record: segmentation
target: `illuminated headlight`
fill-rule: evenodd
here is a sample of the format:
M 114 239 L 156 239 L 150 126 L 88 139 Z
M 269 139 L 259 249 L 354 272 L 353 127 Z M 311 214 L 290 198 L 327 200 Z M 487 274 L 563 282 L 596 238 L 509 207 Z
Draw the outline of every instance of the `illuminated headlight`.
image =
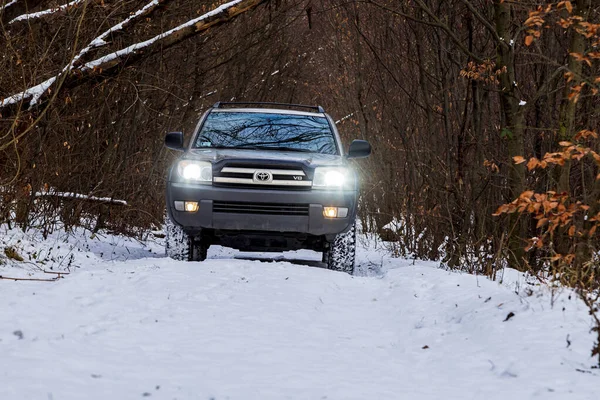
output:
M 212 165 L 210 162 L 189 160 L 181 160 L 178 165 L 178 173 L 180 177 L 187 181 L 195 182 L 200 183 L 212 183 Z
M 317 167 L 315 170 L 313 182 L 313 188 L 318 189 L 353 189 L 354 185 L 354 176 L 351 170 L 341 167 Z

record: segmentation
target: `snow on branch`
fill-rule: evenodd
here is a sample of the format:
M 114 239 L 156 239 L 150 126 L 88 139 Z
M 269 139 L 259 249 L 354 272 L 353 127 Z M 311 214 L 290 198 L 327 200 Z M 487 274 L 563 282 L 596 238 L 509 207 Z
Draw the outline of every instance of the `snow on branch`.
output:
M 79 60 L 92 49 L 103 46 L 107 44 L 106 39 L 113 33 L 119 31 L 128 26 L 134 21 L 151 13 L 157 6 L 171 0 L 152 0 L 147 4 L 136 12 L 121 22 L 115 25 L 104 32 L 93 40 L 84 48 L 80 52 L 70 63 L 70 67 L 76 65 Z
M 8 8 L 16 3 L 17 3 L 18 0 L 13 0 L 3 5 L 0 5 L 0 12 L 1 12 Z
M 29 88 L 24 91 L 8 97 L 0 101 L 0 108 L 6 106 L 17 103 L 23 100 L 30 99 L 30 106 L 35 105 L 48 89 L 57 80 L 60 75 L 71 71 L 81 58 L 87 54 L 92 49 L 106 45 L 106 39 L 113 33 L 119 31 L 128 26 L 134 21 L 151 13 L 159 5 L 169 0 L 152 0 L 138 11 L 119 23 L 104 32 L 93 40 L 76 55 L 71 61 L 58 75 L 54 76 L 39 84 Z
M 57 192 L 51 189 L 52 190 L 41 192 L 36 192 L 34 197 L 55 197 L 67 199 L 75 199 L 107 203 L 118 205 L 126 206 L 128 205 L 127 201 L 123 200 L 114 199 L 109 197 L 100 197 L 92 196 L 71 192 Z
M 45 15 L 51 14 L 66 10 L 76 5 L 87 0 L 74 0 L 66 4 L 53 8 L 33 13 L 24 14 L 15 18 L 7 23 L 10 24 L 20 21 L 39 18 Z M 13 3 L 17 1 L 15 0 Z
M 24 91 L 8 97 L 0 101 L 0 107 L 9 105 L 14 104 L 26 99 L 31 98 L 30 105 L 34 106 L 41 97 L 56 80 L 58 76 L 55 76 L 47 80 Z
M 236 0 L 228 2 L 202 15 L 148 40 L 137 43 L 84 64 L 85 65 L 77 65 L 81 58 L 93 48 L 105 45 L 105 40 L 111 33 L 122 29 L 136 19 L 146 15 L 161 3 L 168 0 L 154 0 L 127 19 L 111 28 L 96 38 L 87 46 L 57 75 L 45 81 L 22 92 L 0 100 L 0 108 L 25 100 L 30 99 L 30 107 L 36 104 L 61 74 L 79 70 L 80 74 L 72 74 L 68 77 L 72 83 L 85 76 L 99 74 L 104 70 L 110 69 L 122 64 L 129 64 L 138 59 L 144 54 L 151 54 L 161 49 L 165 49 L 207 29 L 228 21 L 239 15 L 256 7 L 267 0 Z
M 178 26 L 166 32 L 160 34 L 148 40 L 134 44 L 128 47 L 104 56 L 86 64 L 82 69 L 83 71 L 97 67 L 105 63 L 139 50 L 152 44 L 155 42 L 174 34 L 179 31 L 185 28 L 190 27 L 211 17 L 215 16 L 224 11 L 242 2 L 244 0 L 235 0 L 224 4 L 209 12 Z

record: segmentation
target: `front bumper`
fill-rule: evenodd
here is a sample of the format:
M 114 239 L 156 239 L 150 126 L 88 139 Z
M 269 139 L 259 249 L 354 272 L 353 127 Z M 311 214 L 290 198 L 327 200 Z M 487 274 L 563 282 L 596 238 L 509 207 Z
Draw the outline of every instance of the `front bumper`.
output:
M 353 191 L 326 191 L 320 190 L 298 191 L 227 188 L 214 186 L 173 182 L 167 182 L 167 210 L 171 219 L 189 233 L 197 233 L 204 229 L 243 231 L 284 232 L 306 233 L 313 235 L 329 235 L 341 233 L 347 231 L 355 219 L 357 194 Z M 280 215 L 221 212 L 213 212 L 213 202 L 257 203 L 278 204 L 299 204 L 308 205 L 308 215 Z M 345 207 L 349 210 L 346 218 L 324 218 L 323 213 L 323 206 L 332 207 Z M 192 213 L 174 210 L 174 201 L 198 201 L 200 205 L 198 212 Z

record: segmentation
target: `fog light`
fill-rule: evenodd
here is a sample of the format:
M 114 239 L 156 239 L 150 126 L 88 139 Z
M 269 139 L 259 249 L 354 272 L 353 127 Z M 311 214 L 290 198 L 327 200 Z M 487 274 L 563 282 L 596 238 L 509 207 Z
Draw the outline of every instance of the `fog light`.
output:
M 199 209 L 199 205 L 198 202 L 185 202 L 185 211 L 190 212 L 195 212 Z
M 329 218 L 336 218 L 338 214 L 338 208 L 336 207 L 324 207 L 323 209 L 323 213 L 324 217 Z
M 185 210 L 185 206 L 183 201 L 174 201 L 174 206 L 177 211 L 183 211 Z

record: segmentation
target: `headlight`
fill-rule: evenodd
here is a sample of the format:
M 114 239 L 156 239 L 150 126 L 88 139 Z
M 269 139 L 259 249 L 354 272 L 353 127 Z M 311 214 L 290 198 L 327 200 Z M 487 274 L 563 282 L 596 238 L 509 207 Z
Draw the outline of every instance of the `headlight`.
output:
M 345 189 L 350 190 L 354 188 L 354 175 L 352 171 L 347 168 L 339 167 L 317 167 L 315 170 L 313 182 L 313 188 L 318 189 Z
M 177 169 L 179 176 L 185 180 L 188 181 L 200 183 L 212 183 L 212 165 L 210 162 L 189 160 L 183 160 L 179 162 Z

